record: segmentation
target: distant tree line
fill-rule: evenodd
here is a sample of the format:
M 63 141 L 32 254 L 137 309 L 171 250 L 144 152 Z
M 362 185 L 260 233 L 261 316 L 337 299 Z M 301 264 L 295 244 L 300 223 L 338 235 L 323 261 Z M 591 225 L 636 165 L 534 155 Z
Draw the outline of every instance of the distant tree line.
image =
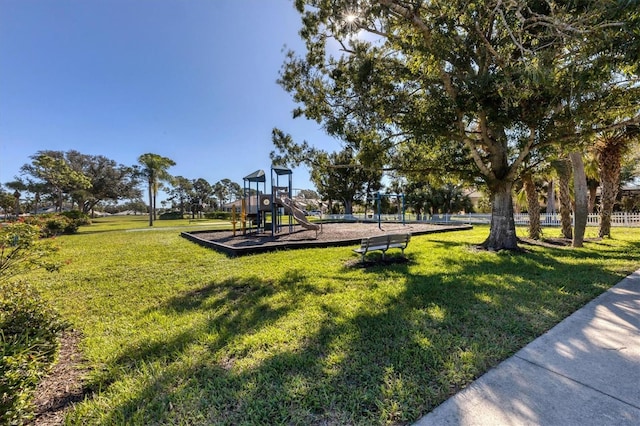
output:
M 20 174 L 12 181 L 0 185 L 0 207 L 6 216 L 27 213 L 35 214 L 47 209 L 59 212 L 65 209 L 78 210 L 88 215 L 97 210 L 111 213 L 128 212 L 150 214 L 150 226 L 157 217 L 156 197 L 162 189 L 169 197 L 160 203 L 163 210 L 175 210 L 183 214 L 200 215 L 205 212 L 219 209 L 222 205 L 242 197 L 243 188 L 237 183 L 226 178 L 212 184 L 203 178 L 189 179 L 182 176 L 172 176 L 168 171 L 176 162 L 166 157 L 151 153 L 142 154 L 138 159 L 138 164 L 129 166 L 121 164 L 102 155 L 87 155 L 74 150 L 65 151 L 42 150 L 29 157 L 30 161 L 20 168 Z M 146 191 L 147 197 L 142 196 Z

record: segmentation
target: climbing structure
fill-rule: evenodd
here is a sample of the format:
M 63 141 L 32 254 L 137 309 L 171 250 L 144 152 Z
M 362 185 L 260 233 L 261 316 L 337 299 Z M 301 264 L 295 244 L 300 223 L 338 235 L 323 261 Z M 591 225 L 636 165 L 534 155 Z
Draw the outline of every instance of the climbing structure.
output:
M 287 225 L 289 234 L 294 230 L 294 220 L 304 228 L 316 231 L 316 238 L 320 226 L 309 221 L 303 210 L 296 206 L 292 198 L 292 172 L 289 168 L 278 166 L 271 166 L 271 194 L 266 194 L 266 178 L 264 170 L 258 170 L 244 178 L 244 195 L 243 204 L 244 208 L 242 213 L 243 233 L 246 233 L 245 221 L 256 225 L 255 231 L 259 233 L 271 230 L 272 235 L 282 232 Z M 279 181 L 284 177 L 288 178 L 284 184 Z M 263 192 L 260 191 L 260 183 L 263 183 Z M 271 222 L 267 222 L 269 212 Z M 284 223 L 285 215 L 288 220 Z M 255 183 L 255 189 L 251 186 Z

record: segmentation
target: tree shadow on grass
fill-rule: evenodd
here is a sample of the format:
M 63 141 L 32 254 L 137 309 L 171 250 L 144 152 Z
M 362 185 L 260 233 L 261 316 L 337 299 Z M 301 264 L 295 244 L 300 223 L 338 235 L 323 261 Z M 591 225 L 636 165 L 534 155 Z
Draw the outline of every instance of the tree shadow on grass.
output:
M 106 423 L 295 424 L 399 424 L 414 421 L 487 370 L 534 339 L 620 278 L 599 264 L 597 252 L 585 252 L 580 255 L 593 263 L 564 262 L 565 257 L 577 258 L 560 248 L 515 255 L 494 254 L 491 258 L 462 260 L 451 257 L 440 261 L 449 264 L 445 271 L 431 274 L 415 273 L 412 264 L 392 264 L 366 270 L 366 281 L 380 277 L 379 286 L 401 286 L 401 290 L 382 299 L 363 288 L 356 300 L 335 299 L 310 283 L 302 271 L 291 272 L 276 280 L 257 276 L 212 283 L 168 300 L 158 310 L 169 313 L 210 312 L 205 324 L 194 325 L 143 348 L 131 344 L 113 364 L 130 372 L 138 366 L 162 360 L 162 367 L 140 378 L 134 395 L 118 403 L 100 419 Z M 245 346 L 245 353 L 228 348 L 234 340 L 250 337 L 290 315 L 300 315 L 312 308 L 317 326 L 295 345 L 277 348 L 268 340 L 258 340 Z M 579 275 L 591 277 L 588 283 L 570 279 Z M 286 303 L 272 307 L 272 298 L 285 299 Z M 403 279 L 394 282 L 387 279 L 389 272 Z M 354 310 L 344 309 L 344 303 L 357 304 Z M 197 355 L 183 358 L 197 346 Z M 202 344 L 203 336 L 213 337 Z
M 350 269 L 359 269 L 363 268 L 366 269 L 378 266 L 382 267 L 386 266 L 395 265 L 410 264 L 414 263 L 415 256 L 406 254 L 404 255 L 396 254 L 390 255 L 388 254 L 383 257 L 380 253 L 374 253 L 366 256 L 364 261 L 360 255 L 357 259 L 350 259 L 344 263 L 345 268 Z

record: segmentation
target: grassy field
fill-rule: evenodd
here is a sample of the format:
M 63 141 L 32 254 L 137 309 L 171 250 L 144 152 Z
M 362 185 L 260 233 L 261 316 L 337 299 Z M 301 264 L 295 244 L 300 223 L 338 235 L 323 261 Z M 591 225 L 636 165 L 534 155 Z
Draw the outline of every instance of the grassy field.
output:
M 87 379 L 95 393 L 70 413 L 69 422 L 88 424 L 402 424 L 413 421 L 640 266 L 640 229 L 613 229 L 614 239 L 590 242 L 582 249 L 529 246 L 524 254 L 482 252 L 472 248 L 489 234 L 487 227 L 467 231 L 414 237 L 406 252 L 410 262 L 364 268 L 351 266 L 358 257 L 349 247 L 284 251 L 232 259 L 179 238 L 180 230 L 217 226 L 212 222 L 160 221 L 149 231 L 144 216 L 115 219 L 99 219 L 76 235 L 59 237 L 60 255 L 66 264 L 59 273 L 35 272 L 30 278 L 67 321 L 83 333 L 82 350 L 93 373 Z M 557 236 L 558 230 L 546 230 L 548 236 Z

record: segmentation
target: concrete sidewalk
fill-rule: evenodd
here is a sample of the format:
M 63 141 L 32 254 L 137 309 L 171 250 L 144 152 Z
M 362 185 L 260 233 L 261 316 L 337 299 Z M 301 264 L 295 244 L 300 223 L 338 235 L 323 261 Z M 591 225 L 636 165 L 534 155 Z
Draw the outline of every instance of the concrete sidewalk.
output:
M 487 373 L 417 422 L 415 426 L 442 425 L 598 425 L 640 425 L 640 270 L 638 270 Z

